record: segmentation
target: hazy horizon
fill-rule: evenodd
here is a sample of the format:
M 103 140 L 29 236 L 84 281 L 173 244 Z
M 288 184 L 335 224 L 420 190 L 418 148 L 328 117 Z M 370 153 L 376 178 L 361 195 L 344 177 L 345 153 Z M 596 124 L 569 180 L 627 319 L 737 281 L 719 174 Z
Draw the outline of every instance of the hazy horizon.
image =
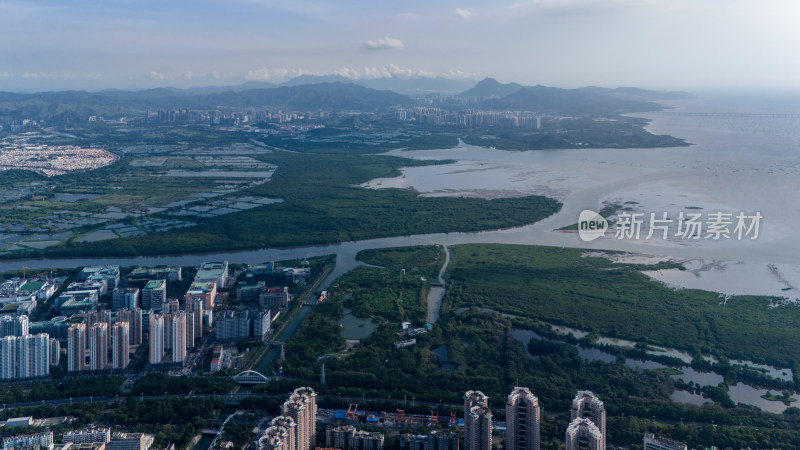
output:
M 353 79 L 434 77 L 476 81 L 488 76 L 503 82 L 571 88 L 592 85 L 608 87 L 629 86 L 666 90 L 799 89 L 800 62 L 788 57 L 798 51 L 800 33 L 791 21 L 800 5 L 786 0 L 749 1 L 629 0 L 535 0 L 487 4 L 472 0 L 433 2 L 414 0 L 402 3 L 347 1 L 332 4 L 311 0 L 242 0 L 177 2 L 127 1 L 28 2 L 12 0 L 0 2 L 0 90 L 25 92 L 62 90 L 143 89 L 158 87 L 190 87 L 239 84 L 249 81 L 281 82 L 302 74 L 340 75 Z

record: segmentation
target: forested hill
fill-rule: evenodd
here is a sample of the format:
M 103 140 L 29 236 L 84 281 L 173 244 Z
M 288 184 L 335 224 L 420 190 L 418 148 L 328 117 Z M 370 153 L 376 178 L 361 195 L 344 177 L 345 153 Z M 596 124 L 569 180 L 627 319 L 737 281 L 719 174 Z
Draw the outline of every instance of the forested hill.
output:
M 0 92 L 0 118 L 17 119 L 61 119 L 74 116 L 76 120 L 85 121 L 89 115 L 115 115 L 150 109 L 188 108 L 193 109 L 213 109 L 221 107 L 271 107 L 302 110 L 342 110 L 373 111 L 411 103 L 409 98 L 391 91 L 372 89 L 349 83 L 334 82 L 260 89 L 252 89 L 204 94 L 196 94 L 191 91 L 168 88 L 162 88 L 136 91 L 109 90 L 92 93 L 84 91 L 68 91 L 27 94 Z
M 533 111 L 550 114 L 602 115 L 659 110 L 664 107 L 653 102 L 627 98 L 595 92 L 583 89 L 565 89 L 542 86 L 535 86 L 531 87 L 524 87 L 512 93 L 501 98 L 491 99 L 479 103 L 479 108 L 491 110 L 516 110 Z

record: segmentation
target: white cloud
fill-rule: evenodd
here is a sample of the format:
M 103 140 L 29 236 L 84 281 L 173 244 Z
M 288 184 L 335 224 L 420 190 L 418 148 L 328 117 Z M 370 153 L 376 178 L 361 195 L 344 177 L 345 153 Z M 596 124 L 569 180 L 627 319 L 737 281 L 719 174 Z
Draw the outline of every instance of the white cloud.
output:
M 217 71 L 212 71 L 210 74 L 211 77 L 215 79 L 219 79 L 221 78 L 221 74 Z
M 150 77 L 158 80 L 163 81 L 166 79 L 166 76 L 160 73 L 153 71 L 150 72 Z
M 193 74 L 190 70 L 186 70 L 184 73 L 183 77 L 189 80 L 193 79 Z
M 443 78 L 453 80 L 463 80 L 478 79 L 482 77 L 478 74 L 456 70 L 452 70 L 445 72 L 433 72 L 417 69 L 404 68 L 390 63 L 389 65 L 380 67 L 376 66 L 368 67 L 364 67 L 362 77 L 366 79 L 387 78 L 409 79 L 422 78 Z
M 364 72 L 364 78 L 370 79 L 381 78 L 391 78 L 392 74 L 386 68 L 372 67 L 364 67 L 363 74 Z
M 442 78 L 456 80 L 479 79 L 479 75 L 472 73 L 455 70 L 439 73 L 418 69 L 404 68 L 394 64 L 383 66 L 366 66 L 360 70 L 347 67 L 329 71 L 311 71 L 300 68 L 291 69 L 283 68 L 264 68 L 252 70 L 245 74 L 245 79 L 251 81 L 257 80 L 262 81 L 281 82 L 302 75 L 314 75 L 318 76 L 337 75 L 353 80 L 388 78 L 406 79 L 425 78 Z
M 363 48 L 367 50 L 399 50 L 405 47 L 402 41 L 398 39 L 390 38 L 386 37 L 375 40 L 368 40 L 363 43 Z
M 13 76 L 7 72 L 0 72 L 0 78 L 10 78 Z
M 300 68 L 296 69 L 278 68 L 264 68 L 260 69 L 252 70 L 245 74 L 245 79 L 249 81 L 281 81 L 303 75 L 313 75 L 313 72 Z
M 78 80 L 83 79 L 96 80 L 104 77 L 103 73 L 89 74 L 59 73 L 60 74 L 29 72 L 25 72 L 22 76 L 23 79 L 28 80 L 36 80 L 40 79 L 47 80 Z M 6 72 L 0 73 L 0 78 L 11 78 L 14 76 Z
M 450 71 L 438 74 L 439 77 L 452 80 L 469 80 L 478 79 L 482 77 L 481 75 L 475 73 L 465 72 L 458 70 L 450 70 Z
M 473 13 L 468 10 L 459 8 L 456 8 L 455 13 L 455 14 L 458 18 L 466 20 L 471 18 Z
M 361 78 L 361 74 L 355 69 L 345 67 L 334 71 L 333 74 L 341 76 L 346 78 L 353 79 L 357 79 Z

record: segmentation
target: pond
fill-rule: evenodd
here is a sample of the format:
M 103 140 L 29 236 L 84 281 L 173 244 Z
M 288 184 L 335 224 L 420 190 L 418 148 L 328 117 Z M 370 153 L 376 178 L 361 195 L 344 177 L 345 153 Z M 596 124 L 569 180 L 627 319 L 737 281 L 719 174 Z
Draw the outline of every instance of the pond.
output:
M 576 339 L 581 339 L 589 334 L 588 332 L 564 326 L 551 324 L 550 326 L 552 330 L 564 335 L 573 334 Z
M 530 358 L 535 360 L 538 357 L 531 355 L 528 351 L 528 344 L 531 339 L 542 339 L 542 337 L 535 332 L 531 330 L 517 329 L 513 329 L 511 334 L 514 339 L 520 342 L 525 350 L 526 355 Z
M 593 347 L 586 347 L 581 345 L 577 345 L 578 352 L 581 357 L 585 360 L 589 362 L 595 361 L 599 361 L 607 363 L 615 363 L 617 360 L 617 356 Z
M 773 378 L 780 379 L 786 381 L 792 381 L 793 377 L 793 373 L 792 369 L 783 369 L 777 368 L 763 364 L 754 363 L 750 361 L 736 360 L 730 360 L 730 364 L 739 365 L 755 369 Z
M 698 394 L 692 393 L 688 391 L 684 390 L 676 389 L 670 396 L 670 398 L 673 402 L 691 405 L 698 406 L 709 403 L 713 403 L 713 401 L 705 398 Z
M 781 402 L 767 400 L 761 397 L 769 391 L 765 389 L 757 389 L 739 382 L 738 384 L 729 388 L 729 395 L 734 402 L 752 405 L 769 412 L 781 413 L 788 407 Z M 689 367 L 680 367 L 681 374 L 670 376 L 675 379 L 679 379 L 685 382 L 692 382 L 699 386 L 717 386 L 725 380 L 721 375 L 711 372 L 702 372 Z M 616 356 L 593 347 L 585 347 L 581 345 L 576 345 L 579 354 L 585 361 L 601 361 L 607 363 L 614 363 L 618 361 Z M 674 402 L 699 406 L 712 401 L 701 396 L 684 390 L 676 389 L 669 398 Z M 527 346 L 530 339 L 544 339 L 532 330 L 514 329 L 511 336 L 523 345 L 529 358 L 536 360 L 537 356 L 531 355 L 527 350 Z M 628 367 L 641 370 L 656 370 L 668 367 L 663 364 L 654 361 L 631 359 L 626 359 L 624 364 Z M 561 341 L 545 339 L 553 342 L 564 343 Z M 663 351 L 656 354 L 664 354 Z
M 665 368 L 666 366 L 660 363 L 654 361 L 646 360 L 630 359 L 626 359 L 625 364 L 628 367 L 641 370 L 656 370 Z
M 356 317 L 348 311 L 339 322 L 342 328 L 342 336 L 346 339 L 356 339 L 360 340 L 369 338 L 374 333 L 378 326 L 372 319 L 360 319 Z
M 680 369 L 683 373 L 679 375 L 673 375 L 673 378 L 684 380 L 686 382 L 693 382 L 700 386 L 716 386 L 723 381 L 723 376 L 710 372 L 703 372 L 697 371 L 688 366 Z M 617 363 L 617 356 L 613 354 L 594 347 L 587 347 L 579 344 L 574 346 L 576 347 L 580 357 L 589 362 L 598 361 L 609 363 Z M 532 330 L 515 329 L 511 331 L 513 338 L 523 344 L 526 350 L 526 355 L 532 359 L 537 357 L 527 352 L 527 345 L 530 339 L 542 339 L 544 338 Z M 656 370 L 666 368 L 667 366 L 656 361 L 632 359 L 628 358 L 624 363 L 627 367 L 640 370 Z M 564 343 L 561 341 L 555 340 L 553 342 Z
M 433 353 L 438 357 L 440 364 L 440 368 L 443 370 L 453 371 L 457 369 L 458 365 L 452 362 L 449 358 L 448 353 L 448 349 L 447 345 L 441 344 L 443 345 L 437 345 L 431 348 L 432 353 Z
M 742 383 L 738 383 L 730 387 L 728 392 L 731 399 L 737 403 L 742 403 L 755 406 L 762 410 L 778 414 L 782 414 L 784 410 L 788 408 L 785 404 L 779 401 L 766 400 L 760 396 L 767 394 L 768 389 L 758 389 Z M 770 390 L 774 394 L 780 394 L 780 391 Z M 792 396 L 796 398 L 797 394 L 793 392 Z M 795 401 L 793 405 L 797 403 Z
M 693 357 L 688 352 L 682 351 L 675 349 L 669 349 L 651 346 L 651 350 L 647 350 L 647 353 L 652 355 L 659 356 L 666 356 L 676 358 L 688 364 L 692 363 Z
M 635 342 L 623 339 L 613 338 L 600 336 L 596 341 L 597 344 L 606 345 L 612 345 L 621 347 L 632 348 L 636 346 Z
M 724 380 L 723 376 L 712 372 L 704 372 L 698 371 L 690 367 L 683 367 L 679 369 L 684 373 L 677 375 L 672 375 L 672 378 L 681 380 L 685 382 L 693 382 L 699 386 L 717 386 Z
M 589 362 L 596 361 L 600 361 L 608 363 L 613 363 L 617 360 L 616 356 L 593 347 L 586 347 L 582 345 L 576 345 L 580 357 Z M 535 360 L 537 356 L 531 355 L 527 350 L 527 345 L 531 339 L 547 340 L 553 342 L 569 345 L 562 341 L 545 339 L 534 331 L 521 329 L 512 329 L 512 337 L 516 340 L 522 343 L 528 357 Z

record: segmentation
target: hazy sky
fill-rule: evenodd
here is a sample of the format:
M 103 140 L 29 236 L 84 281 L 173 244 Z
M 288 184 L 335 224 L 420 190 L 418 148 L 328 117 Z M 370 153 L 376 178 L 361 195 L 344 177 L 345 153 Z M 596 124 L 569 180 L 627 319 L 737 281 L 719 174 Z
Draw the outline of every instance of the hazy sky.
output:
M 302 73 L 326 74 L 338 73 L 352 78 L 429 75 L 473 79 L 490 76 L 502 81 L 570 87 L 590 85 L 693 89 L 713 87 L 730 88 L 745 87 L 800 88 L 800 2 L 793 0 L 567 0 L 497 1 L 273 0 L 100 0 L 0 1 L 0 90 L 39 90 L 127 88 L 237 84 L 250 80 L 282 81 Z

